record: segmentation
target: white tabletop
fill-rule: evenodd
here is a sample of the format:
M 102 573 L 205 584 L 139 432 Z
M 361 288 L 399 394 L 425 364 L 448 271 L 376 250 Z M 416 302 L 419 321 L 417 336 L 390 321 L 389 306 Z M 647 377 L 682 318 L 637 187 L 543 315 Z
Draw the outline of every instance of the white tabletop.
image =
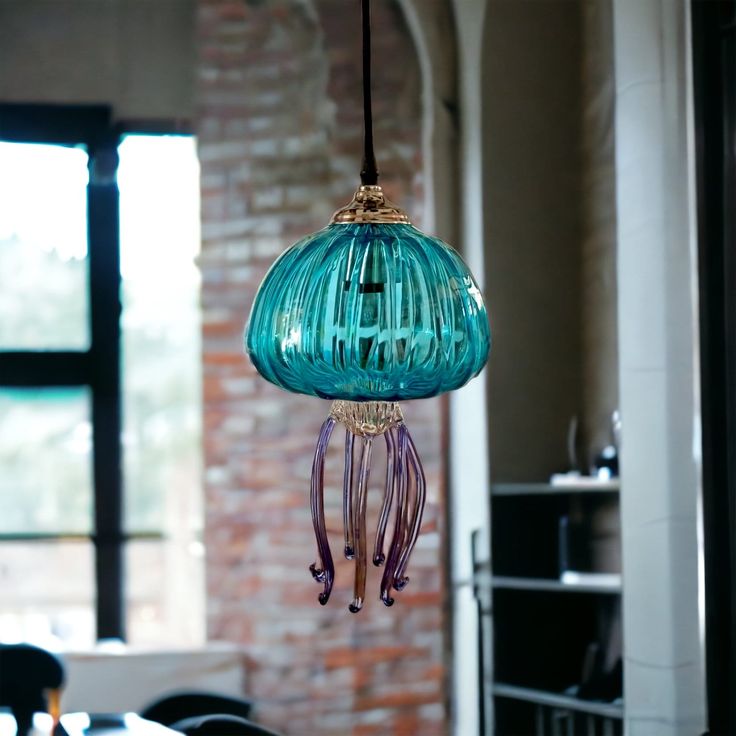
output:
M 180 736 L 179 732 L 174 731 L 155 722 L 143 719 L 135 713 L 107 714 L 70 713 L 61 716 L 61 725 L 68 736 Z M 37 714 L 34 718 L 34 726 L 28 736 L 52 736 L 53 730 L 53 720 L 47 714 Z M 11 714 L 0 710 L 0 736 L 16 736 L 17 731 L 15 721 Z

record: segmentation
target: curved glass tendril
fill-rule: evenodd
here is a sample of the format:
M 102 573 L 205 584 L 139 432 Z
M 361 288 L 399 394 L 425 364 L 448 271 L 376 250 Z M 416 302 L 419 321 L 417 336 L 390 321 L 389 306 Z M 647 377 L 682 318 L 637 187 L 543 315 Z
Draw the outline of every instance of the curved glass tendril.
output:
M 379 598 L 389 607 L 395 602 L 390 590 L 402 591 L 409 581 L 406 571 L 419 534 L 426 498 L 426 482 L 421 462 L 398 405 L 392 402 L 359 403 L 336 401 L 321 430 L 312 467 L 311 498 L 312 516 L 317 545 L 317 561 L 310 566 L 312 577 L 324 587 L 317 599 L 324 605 L 329 599 L 334 581 L 334 565 L 327 536 L 324 511 L 324 468 L 326 451 L 335 424 L 341 422 L 346 426 L 343 492 L 344 551 L 346 559 L 355 559 L 354 591 L 348 610 L 354 613 L 360 611 L 365 601 L 368 555 L 368 534 L 366 520 L 367 498 L 374 438 L 382 433 L 386 437 L 387 463 L 384 494 L 372 551 L 372 563 L 384 567 Z M 390 543 L 386 547 L 386 531 L 391 520 L 393 525 Z M 356 443 L 360 454 L 356 472 L 355 465 Z
M 309 566 L 314 580 L 325 585 L 319 596 L 319 602 L 323 605 L 327 603 L 331 592 L 334 580 L 334 565 L 327 535 L 324 510 L 324 465 L 325 453 L 336 422 L 334 418 L 330 417 L 322 424 L 312 469 L 311 490 L 310 496 L 312 517 L 317 543 L 319 561 Z

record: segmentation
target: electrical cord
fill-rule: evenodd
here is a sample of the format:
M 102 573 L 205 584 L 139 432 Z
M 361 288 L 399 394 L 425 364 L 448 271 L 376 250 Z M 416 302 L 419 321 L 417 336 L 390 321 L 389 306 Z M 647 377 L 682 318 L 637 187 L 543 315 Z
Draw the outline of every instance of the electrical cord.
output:
M 361 171 L 361 181 L 363 185 L 377 185 L 379 175 L 373 145 L 373 129 L 371 91 L 371 37 L 370 0 L 361 0 L 362 30 L 363 58 L 363 95 L 364 117 L 364 153 Z

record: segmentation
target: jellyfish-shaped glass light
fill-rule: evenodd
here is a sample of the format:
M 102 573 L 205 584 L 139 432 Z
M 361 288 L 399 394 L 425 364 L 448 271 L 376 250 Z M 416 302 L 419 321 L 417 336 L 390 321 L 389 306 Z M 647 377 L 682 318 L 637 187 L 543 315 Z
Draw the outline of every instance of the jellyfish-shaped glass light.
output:
M 407 584 L 406 568 L 420 529 L 425 497 L 425 480 L 422 466 L 402 416 L 398 401 L 431 397 L 463 386 L 484 367 L 490 348 L 490 331 L 482 296 L 467 266 L 453 248 L 411 226 L 407 216 L 385 199 L 380 186 L 363 185 L 348 206 L 336 213 L 328 227 L 299 241 L 284 252 L 270 268 L 256 295 L 246 333 L 246 349 L 259 374 L 282 389 L 334 400 L 330 414 L 322 427 L 312 468 L 311 505 L 319 558 L 311 567 L 313 577 L 324 586 L 318 600 L 324 604 L 328 600 L 334 580 L 334 565 L 327 538 L 323 496 L 324 455 L 334 426 L 339 422 L 346 427 L 343 500 L 344 556 L 357 561 L 351 612 L 359 611 L 364 602 L 367 560 L 366 499 L 373 440 L 383 434 L 387 449 L 387 471 L 384 495 L 372 552 L 373 564 L 384 567 L 380 597 L 387 606 L 393 603 L 391 589 L 400 590 Z

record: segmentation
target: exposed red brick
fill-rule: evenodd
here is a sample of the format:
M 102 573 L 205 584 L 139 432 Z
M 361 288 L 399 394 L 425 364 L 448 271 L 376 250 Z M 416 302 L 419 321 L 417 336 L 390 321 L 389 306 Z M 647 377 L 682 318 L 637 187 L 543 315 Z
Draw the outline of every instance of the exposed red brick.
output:
M 381 570 L 369 570 L 369 599 L 359 615 L 348 614 L 354 566 L 339 556 L 341 529 L 342 433 L 336 431 L 326 462 L 326 510 L 336 564 L 336 583 L 331 601 L 323 608 L 316 601 L 318 590 L 307 569 L 316 555 L 309 511 L 309 474 L 318 430 L 330 407 L 326 401 L 284 393 L 262 380 L 243 354 L 242 333 L 258 284 L 275 257 L 294 241 L 324 226 L 333 211 L 349 200 L 357 184 L 362 147 L 358 5 L 339 0 L 198 0 L 198 141 L 202 172 L 202 252 L 198 261 L 202 273 L 205 482 L 209 637 L 240 642 L 247 655 L 246 694 L 256 701 L 255 717 L 286 736 L 440 736 L 449 732 L 443 689 L 446 586 L 444 574 L 444 455 L 441 430 L 447 406 L 441 399 L 410 403 L 404 412 L 426 466 L 428 503 L 423 532 L 410 569 L 411 582 L 389 610 L 376 599 Z M 374 0 L 374 95 L 377 152 L 385 191 L 421 224 L 422 176 L 420 73 L 412 41 L 396 1 Z M 373 525 L 380 500 L 382 452 L 378 452 L 368 503 Z
M 423 694 L 399 689 L 395 692 L 388 693 L 381 695 L 361 698 L 357 699 L 354 707 L 356 711 L 380 709 L 397 707 L 412 706 L 417 706 L 425 704 L 438 702 L 440 698 L 439 687 Z M 406 718 L 412 717 L 407 714 Z
M 350 665 L 359 665 L 364 666 L 378 662 L 383 662 L 412 657 L 422 657 L 427 655 L 426 648 L 402 646 L 394 647 L 374 647 L 358 649 L 354 647 L 330 650 L 325 658 L 325 666 L 330 667 L 342 667 Z

